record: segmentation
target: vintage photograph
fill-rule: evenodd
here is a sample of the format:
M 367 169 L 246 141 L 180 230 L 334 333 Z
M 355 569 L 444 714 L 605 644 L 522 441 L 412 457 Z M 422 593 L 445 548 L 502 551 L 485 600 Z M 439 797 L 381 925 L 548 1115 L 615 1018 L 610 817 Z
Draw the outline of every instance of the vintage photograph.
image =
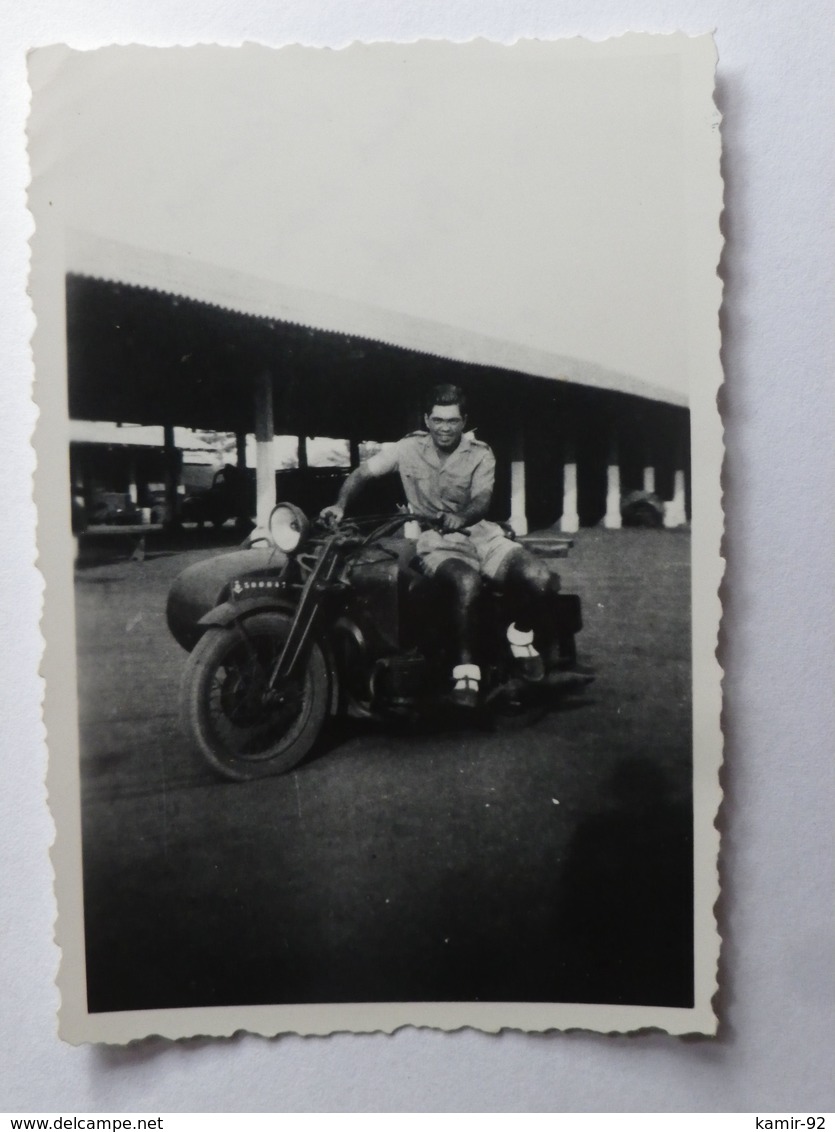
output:
M 360 44 L 339 53 L 306 48 L 43 48 L 30 59 L 33 250 L 40 565 L 45 577 L 44 663 L 64 1038 L 121 1042 L 142 1036 L 392 1029 L 405 1025 L 712 1032 L 715 1027 L 720 672 L 715 657 L 721 571 L 719 280 L 721 186 L 711 38 L 629 35 L 613 42 Z

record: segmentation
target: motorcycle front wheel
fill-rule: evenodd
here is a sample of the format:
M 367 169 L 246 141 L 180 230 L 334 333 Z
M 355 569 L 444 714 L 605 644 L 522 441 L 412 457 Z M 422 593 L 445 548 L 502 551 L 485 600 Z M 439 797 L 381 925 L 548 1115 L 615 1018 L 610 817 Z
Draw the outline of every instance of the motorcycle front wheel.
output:
M 281 774 L 295 767 L 312 748 L 321 731 L 329 708 L 329 677 L 321 648 L 314 641 L 296 679 L 270 692 L 267 688 L 269 675 L 280 654 L 290 628 L 290 617 L 278 613 L 266 612 L 253 615 L 240 626 L 208 630 L 191 653 L 185 669 L 181 693 L 182 724 L 198 750 L 213 769 L 229 780 L 244 781 Z

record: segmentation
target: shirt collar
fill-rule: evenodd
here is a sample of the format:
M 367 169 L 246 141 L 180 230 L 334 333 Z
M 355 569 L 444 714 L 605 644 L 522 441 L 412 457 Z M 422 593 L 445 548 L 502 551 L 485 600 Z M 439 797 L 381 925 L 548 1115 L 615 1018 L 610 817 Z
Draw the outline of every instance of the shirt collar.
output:
M 436 466 L 440 466 L 440 459 L 431 436 L 428 432 L 421 438 L 425 456 Z M 459 455 L 469 451 L 473 444 L 473 436 L 471 432 L 463 434 L 459 443 L 455 450 L 447 457 L 447 461 L 456 459 Z

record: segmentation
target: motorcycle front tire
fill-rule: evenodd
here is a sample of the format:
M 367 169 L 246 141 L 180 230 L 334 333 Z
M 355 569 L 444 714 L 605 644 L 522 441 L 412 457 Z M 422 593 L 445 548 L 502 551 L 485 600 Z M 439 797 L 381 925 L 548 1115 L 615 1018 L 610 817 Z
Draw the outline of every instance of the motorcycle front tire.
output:
M 253 614 L 244 624 L 244 634 L 237 626 L 209 629 L 195 646 L 186 665 L 181 690 L 181 719 L 183 727 L 206 762 L 225 779 L 247 781 L 283 774 L 297 765 L 313 747 L 321 731 L 328 712 L 330 689 L 327 666 L 320 646 L 313 641 L 298 680 L 299 707 L 271 724 L 269 717 L 237 723 L 228 707 L 235 702 L 236 682 L 239 702 L 244 702 L 247 665 L 258 664 L 260 677 L 279 654 L 289 631 L 291 618 L 276 611 Z

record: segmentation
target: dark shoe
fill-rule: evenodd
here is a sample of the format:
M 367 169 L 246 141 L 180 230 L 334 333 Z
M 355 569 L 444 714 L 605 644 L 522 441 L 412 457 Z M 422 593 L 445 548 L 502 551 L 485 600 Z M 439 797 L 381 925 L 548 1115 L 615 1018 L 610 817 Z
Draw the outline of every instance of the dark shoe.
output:
M 470 664 L 463 664 L 455 667 L 452 673 L 454 684 L 447 698 L 449 703 L 456 707 L 471 710 L 477 708 L 479 701 L 480 682 L 481 674 L 478 666 Z
M 469 687 L 461 688 L 456 687 L 451 690 L 446 697 L 448 703 L 454 707 L 469 710 L 473 710 L 478 707 L 479 697 L 479 693 L 477 688 L 474 689 Z
M 541 683 L 545 677 L 545 667 L 541 655 L 537 654 L 532 656 L 512 656 L 511 671 L 512 677 L 531 683 Z
M 534 632 L 530 629 L 521 629 L 515 622 L 508 626 L 506 634 L 511 653 L 511 679 L 520 680 L 530 683 L 539 683 L 544 679 L 545 671 L 544 663 L 540 654 L 534 646 Z

